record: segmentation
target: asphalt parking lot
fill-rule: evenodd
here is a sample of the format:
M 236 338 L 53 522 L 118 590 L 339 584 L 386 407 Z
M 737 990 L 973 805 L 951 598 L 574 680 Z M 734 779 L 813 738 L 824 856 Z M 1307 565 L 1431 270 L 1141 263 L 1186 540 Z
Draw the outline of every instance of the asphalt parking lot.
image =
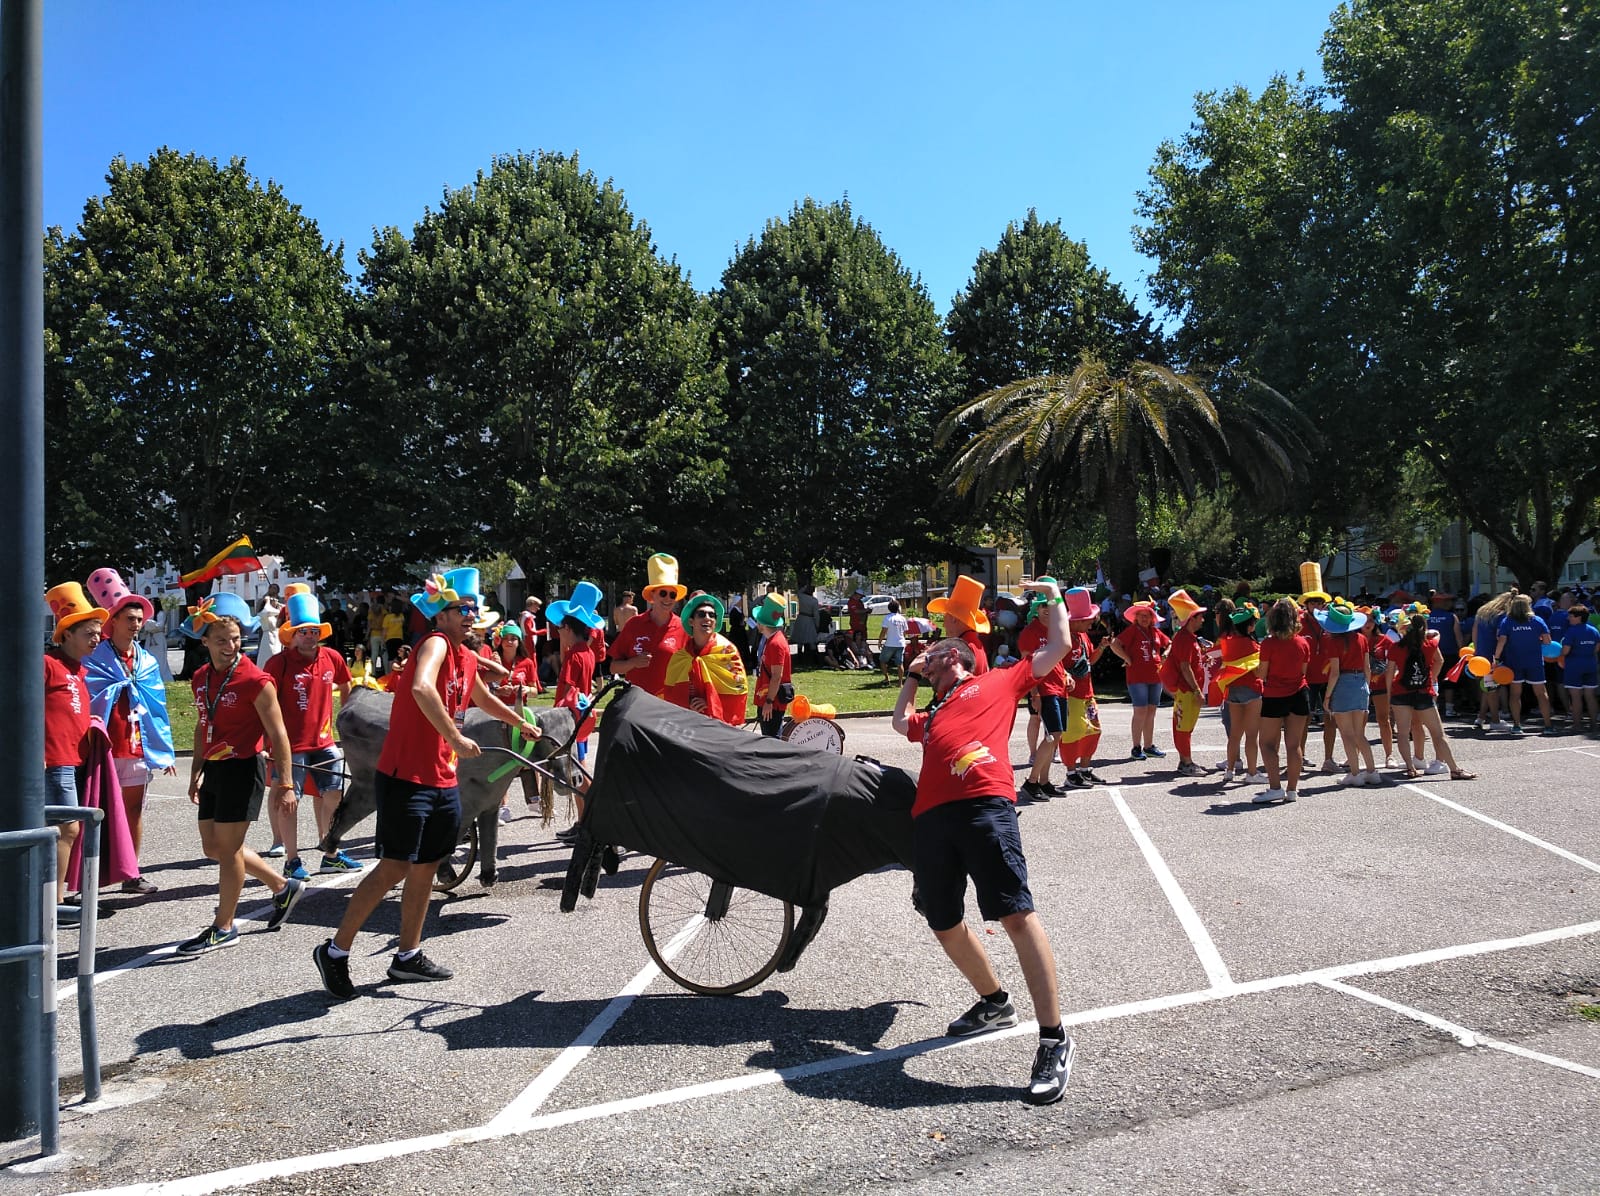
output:
M 352 878 L 323 876 L 278 933 L 245 923 L 239 947 L 186 961 L 169 950 L 209 921 L 216 870 L 199 858 L 192 810 L 174 778 L 156 782 L 145 849 L 155 898 L 106 898 L 96 994 L 107 1087 L 97 1107 L 68 1096 L 59 1159 L 37 1160 L 37 1141 L 0 1148 L 0 1188 L 30 1192 L 635 1192 L 1047 1191 L 1600 1191 L 1600 1020 L 1600 931 L 1600 739 L 1484 739 L 1453 725 L 1456 753 L 1478 781 L 1388 778 L 1380 789 L 1340 790 L 1332 776 L 1307 779 L 1295 806 L 1254 807 L 1248 788 L 1174 777 L 1175 761 L 1126 761 L 1128 708 L 1109 705 L 1098 771 L 1114 784 L 1025 808 L 1022 823 L 1036 898 L 1056 948 L 1065 1012 L 1080 1049 L 1066 1100 L 1043 1110 L 1019 1101 L 1034 1043 L 1033 1026 L 955 1043 L 939 1035 L 972 998 L 910 907 L 907 873 L 877 872 L 835 892 L 830 919 L 797 968 L 734 998 L 693 997 L 657 974 L 639 936 L 638 891 L 648 860 L 633 856 L 571 915 L 556 908 L 567 855 L 524 806 L 502 834 L 500 881 L 487 893 L 472 879 L 430 912 L 425 947 L 457 972 L 452 982 L 403 987 L 382 978 L 399 920 L 392 898 L 366 927 L 351 961 L 359 998 L 335 1004 L 322 993 L 310 954 L 341 917 Z M 915 768 L 916 756 L 879 718 L 848 720 L 846 750 Z M 65 932 L 60 977 L 63 1073 L 77 1073 L 74 934 Z M 1209 712 L 1194 737 L 1200 762 L 1219 763 L 1222 731 Z M 1004 934 L 981 927 L 1003 978 L 1022 986 Z M 252 885 L 242 909 L 264 917 L 264 889 Z M 1026 755 L 1019 719 L 1012 760 Z

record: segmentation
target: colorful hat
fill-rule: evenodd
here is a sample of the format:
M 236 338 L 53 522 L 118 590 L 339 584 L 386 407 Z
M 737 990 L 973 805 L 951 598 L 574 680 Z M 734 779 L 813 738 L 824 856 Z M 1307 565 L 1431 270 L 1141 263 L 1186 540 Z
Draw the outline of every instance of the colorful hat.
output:
M 1065 591 L 1064 598 L 1069 620 L 1093 619 L 1099 614 L 1098 607 L 1094 601 L 1092 591 L 1085 587 L 1074 587 Z
M 675 557 L 664 553 L 656 553 L 647 560 L 647 583 L 642 593 L 647 597 L 652 590 L 659 588 L 672 589 L 675 599 L 680 600 L 686 596 L 687 588 L 678 582 L 679 565 Z
M 694 611 L 708 605 L 712 607 L 715 613 L 715 621 L 712 629 L 714 633 L 722 630 L 726 612 L 724 604 L 712 594 L 706 593 L 697 595 L 687 601 L 684 605 L 680 621 L 688 634 L 693 635 L 693 628 L 691 616 Z
M 319 640 L 330 638 L 332 630 L 330 624 L 322 620 L 320 604 L 308 587 L 303 587 L 298 584 L 289 586 L 284 612 L 280 617 L 280 635 L 292 636 L 302 629 L 317 629 Z
M 454 603 L 469 602 L 473 605 L 482 606 L 483 601 L 479 588 L 479 570 L 471 567 L 461 567 L 430 576 L 425 583 L 423 591 L 412 595 L 410 601 L 426 618 L 433 619 L 446 607 Z
M 1243 626 L 1247 624 L 1253 624 L 1260 619 L 1260 610 L 1252 603 L 1244 602 L 1237 605 L 1229 615 L 1230 622 L 1237 626 Z
M 1300 599 L 1302 605 L 1308 600 L 1319 600 L 1325 603 L 1331 601 L 1330 595 L 1323 590 L 1323 583 L 1320 562 L 1308 561 L 1299 565 L 1299 578 L 1303 593 Z
M 750 617 L 758 623 L 770 628 L 779 629 L 784 628 L 787 602 L 782 594 L 767 593 L 753 609 Z
M 493 630 L 491 640 L 494 646 L 498 647 L 501 641 L 508 638 L 516 639 L 520 642 L 523 638 L 523 633 L 517 621 L 506 621 Z
M 103 622 L 109 617 L 106 608 L 91 606 L 81 583 L 67 582 L 54 587 L 44 596 L 56 619 L 53 640 L 56 644 L 62 642 L 65 632 L 78 623 L 93 619 L 97 619 Z
M 990 632 L 990 626 L 987 614 L 980 608 L 985 587 L 980 580 L 960 574 L 948 597 L 936 597 L 927 604 L 928 614 L 948 614 L 980 634 Z
M 1326 609 L 1314 611 L 1314 617 L 1329 633 L 1340 634 L 1357 630 L 1366 625 L 1368 618 L 1366 614 L 1357 610 L 1347 602 L 1340 600 L 1331 603 Z
M 503 617 L 499 612 L 487 607 L 481 607 L 479 615 L 473 625 L 474 630 L 481 632 L 488 632 L 501 622 Z
M 1148 612 L 1154 617 L 1159 615 L 1156 605 L 1151 599 L 1133 603 L 1126 608 L 1123 613 L 1124 618 L 1130 623 L 1134 621 L 1134 616 L 1141 612 Z
M 552 626 L 557 626 L 570 616 L 592 629 L 604 627 L 604 619 L 593 609 L 603 596 L 599 587 L 589 581 L 580 581 L 574 588 L 570 599 L 553 601 L 546 609 L 547 618 Z
M 124 606 L 134 604 L 140 607 L 147 622 L 154 618 L 154 608 L 149 599 L 130 591 L 116 570 L 106 567 L 95 571 L 88 578 L 88 589 L 96 605 L 108 611 L 107 619 L 114 618 Z
M 1179 627 L 1187 623 L 1189 619 L 1196 615 L 1204 613 L 1210 608 L 1201 606 L 1190 597 L 1185 590 L 1181 588 L 1172 592 L 1168 599 L 1168 604 L 1173 612 L 1176 622 Z
M 189 608 L 190 617 L 183 622 L 181 629 L 186 636 L 197 639 L 202 637 L 207 626 L 223 617 L 232 617 L 240 623 L 243 632 L 247 633 L 257 630 L 259 618 L 251 613 L 248 605 L 238 595 L 228 592 L 214 593 L 202 600 L 200 604 Z

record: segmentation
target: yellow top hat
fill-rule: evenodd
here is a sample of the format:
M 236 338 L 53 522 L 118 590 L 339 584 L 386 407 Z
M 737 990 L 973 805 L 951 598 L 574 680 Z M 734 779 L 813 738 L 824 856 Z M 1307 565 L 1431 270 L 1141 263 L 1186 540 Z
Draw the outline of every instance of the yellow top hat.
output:
M 933 598 L 927 605 L 928 614 L 947 614 L 979 633 L 987 633 L 990 629 L 988 617 L 980 607 L 985 586 L 980 580 L 960 574 L 948 597 Z
M 647 597 L 654 589 L 663 588 L 673 590 L 676 601 L 686 597 L 687 588 L 678 582 L 678 562 L 675 557 L 664 553 L 656 553 L 647 559 L 647 583 L 642 593 Z
M 45 598 L 56 619 L 53 642 L 60 644 L 68 630 L 77 624 L 92 619 L 104 621 L 109 617 L 106 609 L 93 606 L 87 597 L 82 584 L 74 581 L 60 584 L 48 590 Z
M 1309 561 L 1299 564 L 1299 579 L 1303 591 L 1300 600 L 1302 604 L 1309 599 L 1318 599 L 1326 603 L 1331 601 L 1331 596 L 1324 591 L 1320 562 Z

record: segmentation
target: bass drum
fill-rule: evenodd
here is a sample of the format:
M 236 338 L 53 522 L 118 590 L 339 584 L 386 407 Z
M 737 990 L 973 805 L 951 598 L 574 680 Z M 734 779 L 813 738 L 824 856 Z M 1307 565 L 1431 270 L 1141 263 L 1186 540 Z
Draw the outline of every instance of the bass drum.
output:
M 834 720 L 818 717 L 813 717 L 798 721 L 789 721 L 782 732 L 781 739 L 799 746 L 808 747 L 842 756 L 845 737 L 844 731 Z

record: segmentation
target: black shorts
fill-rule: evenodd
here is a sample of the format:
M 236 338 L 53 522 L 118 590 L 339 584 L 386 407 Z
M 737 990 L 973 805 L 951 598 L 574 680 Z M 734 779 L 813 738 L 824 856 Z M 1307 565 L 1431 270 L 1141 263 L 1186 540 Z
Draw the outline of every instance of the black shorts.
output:
M 375 836 L 378 857 L 415 863 L 435 863 L 451 854 L 458 843 L 462 818 L 458 787 L 433 788 L 378 772 L 375 777 L 377 823 Z
M 1431 708 L 1434 704 L 1434 696 L 1426 693 L 1407 693 L 1395 694 L 1391 693 L 1390 698 L 1391 706 L 1404 707 L 1421 710 Z
M 1030 892 L 1014 802 L 1001 796 L 949 802 L 935 807 L 916 817 L 913 824 L 916 890 L 929 927 L 937 932 L 951 929 L 963 920 L 967 877 L 972 877 L 982 918 L 992 921 L 1035 909 Z
M 1066 696 L 1040 693 L 1038 697 L 1038 710 L 1043 730 L 1046 734 L 1058 735 L 1065 731 L 1066 723 L 1067 701 Z
M 249 823 L 258 820 L 265 792 L 266 757 L 257 755 L 206 762 L 203 766 L 198 808 L 198 820 L 225 823 Z
M 1280 719 L 1291 716 L 1309 717 L 1310 711 L 1309 692 L 1307 688 L 1303 688 L 1295 693 L 1286 697 L 1263 696 L 1260 715 L 1264 719 Z

